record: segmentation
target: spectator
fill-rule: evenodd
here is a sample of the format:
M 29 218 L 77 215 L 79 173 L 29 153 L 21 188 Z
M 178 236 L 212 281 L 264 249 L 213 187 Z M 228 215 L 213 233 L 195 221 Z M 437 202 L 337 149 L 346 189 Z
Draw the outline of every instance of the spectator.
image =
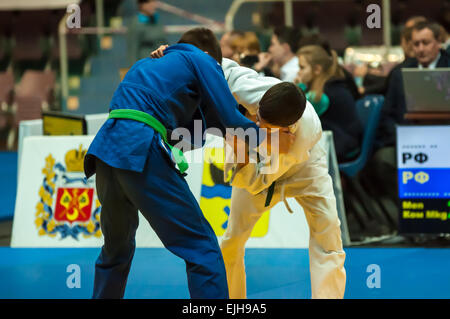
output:
M 380 78 L 369 75 L 366 79 L 366 75 L 370 74 L 367 68 L 365 74 L 363 70 L 362 72 L 363 74 L 358 76 L 362 76 L 363 82 L 362 84 L 363 88 L 359 88 L 360 94 L 381 94 L 386 95 L 388 88 L 392 75 L 396 69 L 400 69 L 406 65 L 409 65 L 414 59 L 414 52 L 412 42 L 412 31 L 415 24 L 421 22 L 426 21 L 426 18 L 420 16 L 414 17 L 407 20 L 404 27 L 401 32 L 400 38 L 400 42 L 404 55 L 404 61 L 393 67 L 385 79 L 383 84 Z
M 410 66 L 413 67 L 419 67 L 419 69 L 427 68 L 429 69 L 433 69 L 437 67 L 450 67 L 450 57 L 447 52 L 441 49 L 442 46 L 441 41 L 442 37 L 441 26 L 435 23 L 427 22 L 422 22 L 415 25 L 412 32 L 412 39 L 414 54 L 417 62 Z
M 298 47 L 300 49 L 305 46 L 310 45 L 318 45 L 322 47 L 330 56 L 332 56 L 331 49 L 329 42 L 324 37 L 319 34 L 312 34 L 301 38 L 299 42 Z M 354 79 L 353 75 L 341 65 L 338 66 L 344 74 L 347 87 L 350 91 L 352 95 L 355 100 L 359 99 L 361 97 Z
M 299 70 L 298 58 L 295 54 L 298 48 L 298 43 L 300 36 L 300 34 L 295 28 L 283 26 L 275 28 L 274 32 L 272 36 L 271 43 L 269 50 L 272 59 L 279 71 L 274 70 L 274 74 L 279 74 L 279 78 L 283 81 L 294 82 L 295 79 Z
M 401 37 L 401 46 L 404 52 L 405 57 L 405 61 L 406 60 L 410 58 L 414 58 L 414 54 L 411 40 L 412 32 L 413 27 L 418 23 L 427 21 L 426 17 L 420 16 L 416 16 L 408 19 L 405 23 L 404 29 L 402 30 Z
M 414 63 L 414 53 L 412 41 L 412 33 L 413 27 L 418 23 L 425 22 L 428 20 L 422 16 L 413 16 L 406 21 L 403 29 L 401 33 L 401 46 L 404 53 L 404 61 L 393 68 L 389 73 L 386 80 L 384 87 L 384 95 L 386 95 L 389 85 L 391 81 L 392 74 L 399 71 L 395 71 L 396 69 L 400 69 L 409 64 Z
M 403 87 L 403 82 L 401 70 L 403 68 L 433 69 L 437 67 L 450 67 L 450 56 L 446 51 L 442 50 L 440 41 L 441 29 L 439 25 L 435 23 L 426 21 L 417 23 L 412 29 L 411 38 L 414 58 L 408 58 L 403 63 L 392 70 L 389 80 L 383 112 L 383 119 L 379 131 L 377 140 L 377 147 L 391 146 L 395 145 L 395 125 L 404 123 L 404 115 L 406 111 L 406 102 Z
M 267 65 L 271 58 L 269 54 L 265 52 L 261 52 L 259 39 L 254 32 L 245 32 L 234 37 L 229 46 L 229 49 L 233 52 L 232 59 L 240 64 L 240 65 L 254 69 L 256 71 L 262 75 L 269 76 L 274 76 L 271 70 Z
M 233 30 L 234 31 L 229 31 L 224 33 L 221 38 L 220 40 L 220 44 L 222 52 L 223 57 L 226 58 L 232 59 L 236 58 L 235 53 L 235 48 L 233 48 L 232 44 L 235 40 L 244 36 L 244 32 Z M 239 61 L 234 60 L 237 62 Z
M 260 46 L 259 40 L 254 32 L 243 32 L 241 35 L 234 37 L 230 44 L 230 47 L 233 52 L 233 60 L 244 66 L 251 68 L 258 60 L 258 56 L 261 51 Z
M 157 4 L 157 0 L 138 0 L 139 12 L 128 21 L 128 26 L 129 32 L 127 37 L 129 50 L 128 55 L 129 65 L 134 64 L 137 60 L 148 57 L 148 53 L 154 50 L 163 44 L 167 43 L 166 36 L 162 25 L 159 24 L 159 15 L 156 11 Z
M 313 105 L 321 120 L 323 129 L 333 131 L 334 140 L 338 162 L 343 162 L 351 160 L 359 154 L 363 129 L 359 118 L 356 109 L 355 101 L 347 86 L 344 74 L 338 64 L 336 51 L 332 50 L 330 55 L 323 47 L 315 45 L 303 46 L 298 52 L 299 66 L 300 69 L 298 73 L 300 82 L 300 87 L 305 90 L 308 99 Z

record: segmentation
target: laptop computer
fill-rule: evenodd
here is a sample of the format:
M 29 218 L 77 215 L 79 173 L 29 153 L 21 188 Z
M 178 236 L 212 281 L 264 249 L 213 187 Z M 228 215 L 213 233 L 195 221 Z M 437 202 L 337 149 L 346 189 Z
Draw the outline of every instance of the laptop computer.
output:
M 406 101 L 406 111 L 409 113 L 415 113 L 419 112 L 426 113 L 450 113 L 450 68 L 425 69 L 411 68 L 404 68 L 402 71 L 403 82 Z

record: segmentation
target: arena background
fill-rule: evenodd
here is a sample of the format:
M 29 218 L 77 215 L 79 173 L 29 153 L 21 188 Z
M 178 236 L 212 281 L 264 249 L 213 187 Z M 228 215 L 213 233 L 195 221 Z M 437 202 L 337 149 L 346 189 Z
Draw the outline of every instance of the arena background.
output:
M 130 66 L 130 21 L 138 12 L 137 2 L 124 0 L 57 1 L 53 0 L 1 0 L 0 5 L 0 280 L 0 299 L 43 298 L 91 298 L 95 263 L 102 244 L 98 215 L 101 209 L 94 193 L 90 194 L 89 220 L 48 220 L 44 203 L 57 212 L 58 189 L 94 187 L 82 182 L 82 158 L 93 136 L 105 119 L 111 97 L 125 72 Z M 273 27 L 286 24 L 299 28 L 303 34 L 320 33 L 338 53 L 342 64 L 352 73 L 362 62 L 385 75 L 404 58 L 399 42 L 403 25 L 408 18 L 419 15 L 438 22 L 450 32 L 450 0 L 420 0 L 324 1 L 245 1 L 168 0 L 157 3 L 157 23 L 164 32 L 164 43 L 174 44 L 185 30 L 201 25 L 211 28 L 219 38 L 230 28 L 256 32 L 263 52 L 268 50 Z M 369 157 L 357 174 L 351 175 L 337 163 L 332 138 L 325 133 L 322 142 L 327 151 L 342 223 L 347 275 L 346 298 L 450 298 L 450 276 L 447 270 L 450 260 L 450 219 L 442 219 L 437 232 L 421 228 L 409 233 L 402 232 L 399 223 L 401 212 L 399 197 L 384 196 L 373 183 Z M 311 298 L 308 252 L 308 226 L 300 206 L 290 202 L 297 213 L 291 215 L 281 203 L 261 219 L 247 246 L 246 257 L 248 298 Z M 141 219 L 137 237 L 138 245 L 127 285 L 125 298 L 189 298 L 183 262 L 165 250 L 145 220 Z M 205 161 L 191 166 L 187 181 L 219 238 L 226 227 L 229 201 L 229 188 L 218 187 L 212 170 L 221 168 L 222 140 L 211 137 L 205 149 L 198 151 Z M 86 134 L 77 136 L 43 136 L 42 111 L 62 112 L 87 122 Z M 373 4 L 381 8 L 381 29 L 367 27 L 368 6 Z M 72 3 L 80 7 L 81 28 L 68 29 L 65 23 L 72 11 L 66 11 Z M 357 107 L 384 101 L 378 96 L 367 96 L 357 101 Z M 51 173 L 65 176 L 66 185 L 49 185 Z M 387 188 L 397 189 L 397 179 L 403 176 L 397 175 L 386 177 Z M 443 135 L 448 136 L 448 118 L 437 123 Z M 71 285 L 71 273 L 80 273 L 79 285 Z M 450 163 L 443 159 L 443 166 L 450 170 Z M 210 195 L 214 187 L 222 194 Z M 161 43 L 155 40 L 154 49 Z

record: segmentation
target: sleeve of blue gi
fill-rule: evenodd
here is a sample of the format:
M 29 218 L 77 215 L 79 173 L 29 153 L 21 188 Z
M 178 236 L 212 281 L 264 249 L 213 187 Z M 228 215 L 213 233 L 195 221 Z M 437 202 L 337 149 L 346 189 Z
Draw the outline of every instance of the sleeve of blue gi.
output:
M 239 111 L 237 102 L 230 91 L 228 84 L 225 79 L 221 66 L 216 61 L 211 58 L 206 58 L 201 55 L 193 54 L 195 55 L 191 55 L 193 67 L 199 81 L 199 85 L 202 96 L 203 102 L 209 106 L 220 120 L 222 125 L 227 128 L 241 128 L 245 130 L 253 128 L 258 132 L 259 128 L 256 124 L 248 119 L 243 115 Z M 257 136 L 257 146 L 265 139 L 265 135 L 262 130 Z

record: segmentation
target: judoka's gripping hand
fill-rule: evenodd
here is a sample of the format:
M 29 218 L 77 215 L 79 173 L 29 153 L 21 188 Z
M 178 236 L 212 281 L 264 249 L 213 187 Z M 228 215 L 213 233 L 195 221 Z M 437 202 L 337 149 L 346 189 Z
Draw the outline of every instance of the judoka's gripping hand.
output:
M 272 150 L 276 150 L 277 145 L 279 154 L 284 154 L 288 153 L 295 140 L 295 134 L 291 133 L 288 128 L 267 128 L 267 140 L 262 143 L 261 147 L 266 148 L 268 156 L 274 151 Z
M 240 139 L 235 135 L 231 135 L 228 133 L 226 133 L 225 141 L 228 146 L 232 148 L 234 155 L 234 161 L 239 164 L 244 165 L 246 165 L 249 161 L 249 150 L 248 146 L 246 142 Z
M 163 54 L 165 53 L 163 53 L 166 48 L 170 46 L 168 45 L 161 45 L 160 47 L 152 52 L 151 52 L 150 56 L 153 58 L 160 58 L 165 55 Z

